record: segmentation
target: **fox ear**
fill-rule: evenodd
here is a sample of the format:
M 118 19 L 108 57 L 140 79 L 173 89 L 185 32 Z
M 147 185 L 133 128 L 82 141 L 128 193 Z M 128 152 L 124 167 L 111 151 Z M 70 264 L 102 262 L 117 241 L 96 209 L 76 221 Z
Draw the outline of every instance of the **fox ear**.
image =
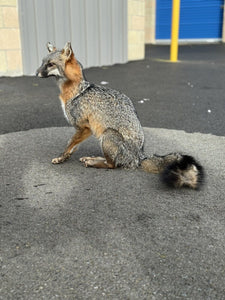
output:
M 49 41 L 47 44 L 47 48 L 49 52 L 54 52 L 56 49 L 55 45 L 54 47 Z
M 69 42 L 67 42 L 63 50 L 62 49 L 62 53 L 67 57 L 65 58 L 69 59 L 73 52 L 71 45 L 71 43 Z

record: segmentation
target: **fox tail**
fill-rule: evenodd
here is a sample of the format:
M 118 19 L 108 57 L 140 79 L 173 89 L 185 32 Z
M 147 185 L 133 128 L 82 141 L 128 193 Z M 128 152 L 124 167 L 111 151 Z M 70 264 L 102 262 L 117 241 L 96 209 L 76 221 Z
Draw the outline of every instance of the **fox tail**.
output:
M 205 177 L 203 168 L 192 156 L 179 154 L 180 153 L 172 153 L 167 155 L 163 156 L 154 155 L 145 159 L 141 163 L 141 167 L 144 171 L 152 173 L 160 173 L 161 180 L 168 186 L 178 188 L 185 187 L 189 187 L 195 189 L 199 189 L 204 182 L 204 177 Z

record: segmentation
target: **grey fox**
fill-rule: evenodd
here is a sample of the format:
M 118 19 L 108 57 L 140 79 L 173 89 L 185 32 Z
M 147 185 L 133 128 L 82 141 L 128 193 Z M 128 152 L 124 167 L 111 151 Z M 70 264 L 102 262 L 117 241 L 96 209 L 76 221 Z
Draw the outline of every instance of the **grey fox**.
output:
M 118 167 L 134 169 L 139 168 L 152 173 L 161 173 L 162 180 L 168 185 L 174 187 L 188 186 L 197 190 L 203 181 L 204 175 L 203 167 L 192 157 L 178 153 L 173 153 L 163 156 L 154 155 L 148 157 L 144 152 L 144 133 L 132 102 L 128 97 L 119 91 L 89 83 L 85 78 L 82 66 L 75 57 L 69 41 L 62 50 L 58 50 L 49 43 L 47 45 L 49 53 L 43 60 L 41 65 L 38 69 L 36 75 L 39 77 L 44 77 L 55 76 L 60 90 L 60 97 L 61 103 L 65 116 L 70 124 L 75 127 L 76 131 L 62 154 L 58 157 L 52 160 L 53 164 L 61 163 L 68 159 L 77 149 L 78 145 L 93 134 L 99 140 L 104 157 L 83 157 L 79 159 L 86 167 L 107 168 L 113 169 Z

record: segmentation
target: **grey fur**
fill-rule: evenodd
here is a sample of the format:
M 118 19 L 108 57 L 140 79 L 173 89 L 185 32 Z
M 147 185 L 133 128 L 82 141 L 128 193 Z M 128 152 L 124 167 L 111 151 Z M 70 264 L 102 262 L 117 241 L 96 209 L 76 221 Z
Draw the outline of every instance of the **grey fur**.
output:
M 101 124 L 109 130 L 99 137 L 99 139 L 102 147 L 106 139 L 110 140 L 117 145 L 117 154 L 112 154 L 112 158 L 115 162 L 116 166 L 121 166 L 125 168 L 135 168 L 139 167 L 141 161 L 145 156 L 143 152 L 144 138 L 143 130 L 132 102 L 126 95 L 115 90 L 92 84 L 86 81 L 82 81 L 79 86 L 77 95 L 66 103 L 66 111 L 70 124 L 77 128 L 84 118 L 88 120 L 88 115 L 91 113 L 96 122 Z
M 132 102 L 128 97 L 119 91 L 89 83 L 84 76 L 82 66 L 74 57 L 70 42 L 60 51 L 50 44 L 47 45 L 50 54 L 44 58 L 41 66 L 37 71 L 37 75 L 41 77 L 56 76 L 61 93 L 61 100 L 69 123 L 76 128 L 76 132 L 61 156 L 52 160 L 53 163 L 61 163 L 70 157 L 73 152 L 77 149 L 77 145 L 92 134 L 98 138 L 105 158 L 95 158 L 85 157 L 80 160 L 87 166 L 115 168 L 116 167 L 131 168 L 129 169 L 141 168 L 148 172 L 157 173 L 163 172 L 163 180 L 171 185 L 175 187 L 188 186 L 192 188 L 198 188 L 202 181 L 203 177 L 203 168 L 191 157 L 176 153 L 169 154 L 165 156 L 160 156 L 154 155 L 150 157 L 146 156 L 143 150 L 144 144 L 144 133 Z M 70 85 L 70 93 L 73 95 L 71 99 L 66 98 L 62 100 L 62 92 Z M 71 64 L 69 66 L 72 77 L 67 77 L 65 69 L 67 61 Z

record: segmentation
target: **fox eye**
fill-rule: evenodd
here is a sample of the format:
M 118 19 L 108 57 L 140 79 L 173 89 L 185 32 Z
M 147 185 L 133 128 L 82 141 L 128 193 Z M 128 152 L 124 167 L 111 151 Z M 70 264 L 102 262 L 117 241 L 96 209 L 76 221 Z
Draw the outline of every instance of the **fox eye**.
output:
M 55 64 L 52 63 L 48 63 L 48 67 L 51 67 Z

